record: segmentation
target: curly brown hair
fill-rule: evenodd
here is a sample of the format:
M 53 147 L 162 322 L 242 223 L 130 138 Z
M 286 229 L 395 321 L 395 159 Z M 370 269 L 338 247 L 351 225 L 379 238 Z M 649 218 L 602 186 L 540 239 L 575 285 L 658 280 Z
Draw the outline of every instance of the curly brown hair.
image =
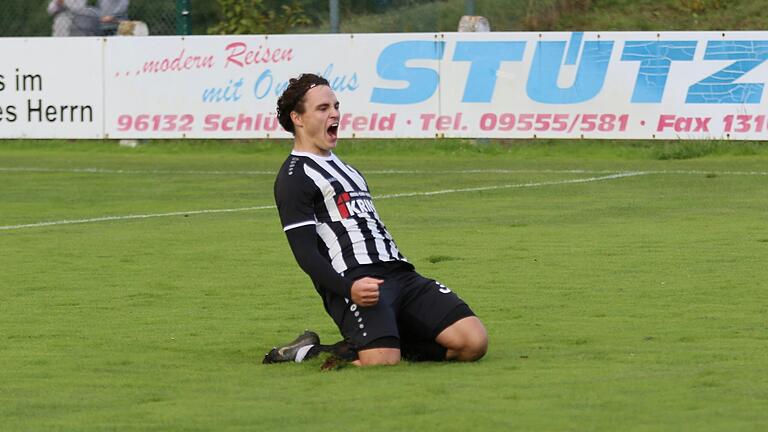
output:
M 304 96 L 308 90 L 318 85 L 322 85 L 329 86 L 329 82 L 324 77 L 309 73 L 305 73 L 296 78 L 290 78 L 288 87 L 282 93 L 277 102 L 277 115 L 280 125 L 287 131 L 291 133 L 295 133 L 295 129 L 290 114 L 293 110 L 300 114 L 304 112 Z

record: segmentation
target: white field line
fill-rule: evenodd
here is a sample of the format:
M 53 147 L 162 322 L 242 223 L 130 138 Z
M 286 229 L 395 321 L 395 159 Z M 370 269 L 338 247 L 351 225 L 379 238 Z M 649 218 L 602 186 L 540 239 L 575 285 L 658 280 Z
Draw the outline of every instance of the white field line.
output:
M 150 214 L 110 216 L 83 219 L 52 221 L 27 224 L 0 226 L 0 230 L 13 230 L 51 226 L 125 220 L 201 214 L 225 213 L 272 209 L 277 208 L 273 205 L 240 208 L 197 210 Z M 649 174 L 646 172 L 623 172 L 604 176 L 544 182 L 511 184 L 457 189 L 447 189 L 434 191 L 391 194 L 375 196 L 374 199 L 386 199 L 417 196 L 425 196 L 454 193 L 517 188 L 524 188 L 544 186 L 584 183 L 623 178 Z
M 145 219 L 150 218 L 201 214 L 224 213 L 269 209 L 276 208 L 272 205 L 270 206 L 261 206 L 240 208 L 224 209 L 193 210 L 189 211 L 150 214 L 111 216 L 84 219 L 66 220 L 44 222 L 28 224 L 4 226 L 0 226 L 0 230 L 10 230 L 51 226 L 59 225 L 78 224 L 90 223 L 108 221 L 129 220 L 134 219 Z
M 0 172 L 62 173 L 109 174 L 170 174 L 193 175 L 252 175 L 257 176 L 262 175 L 275 176 L 277 172 L 273 171 L 246 170 L 242 171 L 198 170 L 133 170 L 94 168 L 54 168 L 32 167 L 0 167 Z M 413 174 L 418 175 L 425 174 L 429 175 L 436 174 L 528 174 L 532 173 L 555 174 L 606 174 L 616 172 L 615 169 L 609 170 L 563 169 L 559 170 L 551 169 L 468 169 L 464 170 L 366 170 L 365 174 Z M 696 170 L 646 170 L 645 173 L 652 174 L 708 175 L 706 174 L 723 175 L 768 176 L 768 171 L 718 171 Z
M 382 199 L 418 196 L 427 196 L 463 192 L 470 192 L 496 190 L 500 189 L 521 188 L 535 187 L 553 185 L 558 185 L 582 183 L 616 179 L 635 176 L 647 175 L 647 172 L 625 172 L 605 176 L 555 181 L 525 183 L 487 186 L 479 187 L 456 189 L 448 189 L 425 192 L 415 192 L 394 194 L 382 195 L 374 198 Z

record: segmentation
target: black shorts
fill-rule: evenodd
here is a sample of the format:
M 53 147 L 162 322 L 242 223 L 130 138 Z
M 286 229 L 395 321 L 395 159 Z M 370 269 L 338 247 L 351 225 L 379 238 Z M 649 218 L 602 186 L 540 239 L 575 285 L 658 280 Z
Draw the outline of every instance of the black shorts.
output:
M 446 286 L 432 279 L 426 278 L 417 273 L 409 263 L 397 261 L 360 266 L 349 271 L 344 275 L 355 280 L 367 276 L 383 279 L 384 283 L 380 285 L 379 300 L 377 304 L 371 307 L 361 307 L 342 297 L 329 292 L 325 293 L 325 307 L 345 338 L 357 349 L 364 349 L 373 342 L 382 338 L 396 338 L 402 341 L 432 341 L 446 328 L 460 319 L 475 315 L 466 303 Z

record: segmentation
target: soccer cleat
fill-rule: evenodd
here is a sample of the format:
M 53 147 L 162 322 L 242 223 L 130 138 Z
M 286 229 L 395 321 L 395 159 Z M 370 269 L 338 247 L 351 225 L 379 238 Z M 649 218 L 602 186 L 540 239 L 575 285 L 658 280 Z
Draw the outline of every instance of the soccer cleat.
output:
M 268 364 L 295 361 L 296 355 L 299 349 L 311 345 L 318 345 L 320 342 L 319 336 L 313 331 L 305 330 L 305 332 L 289 343 L 281 346 L 275 347 L 265 355 L 262 364 Z

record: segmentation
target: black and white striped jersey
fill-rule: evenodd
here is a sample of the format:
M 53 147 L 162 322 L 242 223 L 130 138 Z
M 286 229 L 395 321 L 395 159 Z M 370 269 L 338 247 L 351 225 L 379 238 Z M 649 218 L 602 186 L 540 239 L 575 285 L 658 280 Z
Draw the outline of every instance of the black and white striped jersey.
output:
M 399 260 L 408 262 L 406 258 L 400 253 L 392 237 L 382 222 L 373 204 L 371 195 L 366 181 L 358 171 L 332 154 L 327 158 L 310 153 L 293 151 L 279 171 L 274 188 L 275 198 L 284 231 L 313 224 L 319 237 L 318 246 L 319 251 L 339 274 L 361 265 Z

